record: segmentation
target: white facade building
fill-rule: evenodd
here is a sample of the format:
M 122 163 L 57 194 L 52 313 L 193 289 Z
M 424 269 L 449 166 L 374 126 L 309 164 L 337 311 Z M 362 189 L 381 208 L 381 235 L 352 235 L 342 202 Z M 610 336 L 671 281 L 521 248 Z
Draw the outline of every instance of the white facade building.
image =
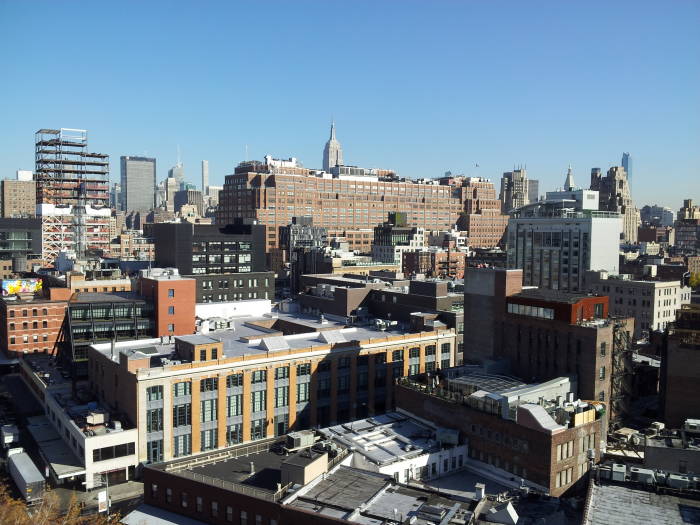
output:
M 397 482 L 406 483 L 415 479 L 435 479 L 452 473 L 463 468 L 468 461 L 468 448 L 466 444 L 458 445 L 458 430 L 439 429 L 404 414 L 392 412 L 366 419 L 357 420 L 350 423 L 326 428 L 319 431 L 325 437 L 353 451 L 343 463 L 348 466 L 393 477 Z
M 585 289 L 598 294 L 609 296 L 609 310 L 611 314 L 635 318 L 635 339 L 645 338 L 649 332 L 664 330 L 669 323 L 674 321 L 676 317 L 676 312 L 682 305 L 691 303 L 691 288 L 682 286 L 680 281 L 634 280 L 628 275 L 616 275 L 606 272 L 591 271 L 585 274 Z
M 402 265 L 403 252 L 421 250 L 426 247 L 426 234 L 424 228 L 416 228 L 415 233 L 411 234 L 405 244 L 373 244 L 372 249 L 372 259 L 377 262 L 392 264 Z
M 598 210 L 599 204 L 599 192 L 597 191 L 584 189 L 576 189 L 568 190 L 563 189 L 555 191 L 546 192 L 546 201 L 567 200 L 575 202 L 575 208 L 579 210 Z
M 28 430 L 36 441 L 46 471 L 57 484 L 77 478 L 83 479 L 87 490 L 102 486 L 106 481 L 104 476 L 109 476 L 109 484 L 116 484 L 134 478 L 138 462 L 138 429 L 124 427 L 121 421 L 112 419 L 109 411 L 96 402 L 80 404 L 73 398 L 71 381 L 61 376 L 47 355 L 33 355 L 21 361 L 21 374 L 34 392 L 42 392 L 40 400 L 46 415 L 29 418 Z
M 623 219 L 617 213 L 586 210 L 581 211 L 562 207 L 562 203 L 543 202 L 521 208 L 509 221 L 507 232 L 507 269 L 523 269 L 523 286 L 535 286 L 573 292 L 583 290 L 583 274 L 589 270 L 603 270 L 616 274 L 619 269 L 619 242 Z

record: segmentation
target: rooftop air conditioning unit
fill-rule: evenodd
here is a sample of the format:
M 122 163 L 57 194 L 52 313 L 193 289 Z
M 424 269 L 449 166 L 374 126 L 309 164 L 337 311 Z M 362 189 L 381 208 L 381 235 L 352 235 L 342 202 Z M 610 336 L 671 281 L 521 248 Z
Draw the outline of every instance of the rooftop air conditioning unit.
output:
M 99 425 L 105 423 L 105 414 L 101 412 L 89 412 L 86 418 L 86 422 L 91 425 Z

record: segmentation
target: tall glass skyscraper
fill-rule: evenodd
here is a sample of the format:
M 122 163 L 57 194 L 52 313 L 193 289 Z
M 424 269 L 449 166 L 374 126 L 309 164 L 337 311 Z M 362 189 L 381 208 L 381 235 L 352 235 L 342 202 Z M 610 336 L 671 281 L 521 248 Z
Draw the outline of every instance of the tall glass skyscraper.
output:
M 632 173 L 632 169 L 633 165 L 632 160 L 630 153 L 626 152 L 625 151 L 622 155 L 622 160 L 621 162 L 622 166 L 627 174 L 628 179 L 631 177 Z
M 121 156 L 121 209 L 127 212 L 134 211 L 147 212 L 155 208 L 156 182 L 156 159 L 152 158 L 132 156 Z

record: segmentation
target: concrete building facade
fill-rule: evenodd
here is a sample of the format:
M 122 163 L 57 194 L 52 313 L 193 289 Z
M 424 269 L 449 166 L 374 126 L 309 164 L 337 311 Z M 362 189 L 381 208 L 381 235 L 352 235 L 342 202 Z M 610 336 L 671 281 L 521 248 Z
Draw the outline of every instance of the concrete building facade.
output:
M 121 162 L 121 182 L 120 187 L 121 209 L 127 213 L 132 211 L 143 212 L 148 212 L 155 208 L 156 186 L 156 159 L 152 158 L 135 156 L 122 156 L 120 160 Z
M 530 203 L 530 189 L 529 180 L 527 176 L 526 169 L 515 169 L 511 172 L 505 172 L 502 177 L 499 198 L 502 205 L 502 213 L 508 213 L 513 209 Z
M 591 272 L 585 273 L 584 289 L 599 295 L 606 295 L 610 298 L 609 307 L 612 315 L 635 318 L 634 339 L 640 339 L 648 337 L 650 331 L 662 331 L 676 319 L 676 313 L 685 304 L 689 304 L 691 300 L 691 289 L 682 285 L 681 281 L 636 280 L 624 275 L 620 276 L 610 275 L 606 272 Z
M 164 268 L 177 268 L 180 275 L 194 278 L 197 283 L 196 302 L 221 302 L 245 299 L 270 299 L 274 297 L 274 273 L 266 271 L 264 247 L 265 227 L 257 224 L 231 224 L 224 227 L 216 225 L 199 225 L 187 223 L 162 223 L 152 225 L 151 230 L 155 246 L 155 258 L 157 266 Z
M 522 270 L 516 269 L 509 270 L 494 268 L 467 268 L 465 272 L 464 287 L 464 320 L 465 324 L 464 345 L 464 363 L 476 363 L 495 358 L 497 349 L 502 345 L 502 334 L 500 330 L 500 321 L 506 310 L 506 298 L 522 291 Z
M 509 220 L 507 247 L 507 268 L 512 269 L 518 268 L 523 270 L 523 285 L 577 292 L 583 289 L 583 275 L 588 270 L 606 270 L 612 273 L 619 273 L 619 233 L 621 229 L 621 219 L 617 213 L 584 210 L 580 211 L 562 206 L 562 202 L 554 203 L 543 202 L 523 208 Z

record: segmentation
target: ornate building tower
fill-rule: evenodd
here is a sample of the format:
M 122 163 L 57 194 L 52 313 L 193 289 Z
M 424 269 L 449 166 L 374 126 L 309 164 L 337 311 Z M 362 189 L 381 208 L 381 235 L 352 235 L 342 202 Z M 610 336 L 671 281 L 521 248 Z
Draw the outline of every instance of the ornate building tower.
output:
M 638 227 L 641 221 L 639 211 L 634 205 L 631 194 L 627 173 L 623 167 L 614 166 L 609 169 L 606 176 L 602 177 L 599 168 L 592 169 L 590 190 L 599 191 L 599 210 L 621 213 L 623 220 L 622 241 L 629 243 L 637 243 Z
M 343 165 L 343 159 L 342 148 L 339 142 L 337 141 L 335 133 L 335 125 L 333 121 L 331 128 L 330 137 L 324 148 L 323 161 L 323 168 L 327 173 L 333 167 L 337 165 Z

